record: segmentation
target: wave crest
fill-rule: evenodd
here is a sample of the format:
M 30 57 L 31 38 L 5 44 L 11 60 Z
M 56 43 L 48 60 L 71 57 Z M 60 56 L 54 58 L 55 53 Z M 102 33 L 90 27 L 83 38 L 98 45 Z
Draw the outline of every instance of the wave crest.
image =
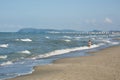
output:
M 0 47 L 3 48 L 7 48 L 8 46 L 8 44 L 0 44 Z
M 25 51 L 20 51 L 17 53 L 29 54 L 30 54 L 32 53 L 28 50 L 23 50 Z
M 24 39 L 16 39 L 16 41 L 20 41 L 27 42 L 31 42 L 32 40 L 28 38 Z
M 0 59 L 6 59 L 7 57 L 7 55 L 2 55 L 4 56 L 0 56 Z
M 106 43 L 114 45 L 120 44 L 119 42 L 115 42 L 108 40 L 101 40 L 105 43 Z
M 14 63 L 12 61 L 8 61 L 6 62 L 2 62 L 4 63 L 0 64 L 0 66 L 4 66 L 9 65 Z
M 48 39 L 51 38 L 47 36 L 44 38 Z
M 71 42 L 71 40 L 67 39 L 63 41 L 67 42 Z
M 36 57 L 32 58 L 33 59 L 41 58 L 45 58 L 57 55 L 59 55 L 67 53 L 74 51 L 82 50 L 95 48 L 100 46 L 104 44 L 100 44 L 96 45 L 95 44 L 90 47 L 86 46 L 73 48 L 64 49 L 60 50 L 56 50 L 45 54 L 44 55 L 40 55 Z

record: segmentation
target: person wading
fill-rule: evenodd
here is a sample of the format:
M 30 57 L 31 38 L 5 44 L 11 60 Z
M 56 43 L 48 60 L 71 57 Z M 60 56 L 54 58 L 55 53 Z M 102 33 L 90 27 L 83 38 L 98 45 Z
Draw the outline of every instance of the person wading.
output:
M 90 39 L 88 42 L 88 47 L 91 47 L 92 43 Z

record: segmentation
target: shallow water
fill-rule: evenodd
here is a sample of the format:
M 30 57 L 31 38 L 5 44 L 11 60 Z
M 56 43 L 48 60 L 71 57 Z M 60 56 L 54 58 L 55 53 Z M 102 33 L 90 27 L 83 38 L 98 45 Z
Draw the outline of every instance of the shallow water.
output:
M 39 65 L 43 65 L 48 64 L 57 59 L 68 57 L 72 57 L 83 56 L 89 55 L 85 52 L 93 51 L 105 48 L 110 46 L 119 45 L 120 43 L 119 41 L 112 39 L 120 37 L 120 35 L 113 35 L 109 34 L 101 35 L 92 35 L 88 34 L 86 35 L 75 33 L 67 33 L 63 32 L 65 33 L 41 33 L 43 34 L 36 33 L 38 34 L 32 33 L 0 33 L 0 79 L 8 78 L 26 74 L 31 73 L 33 70 L 33 66 Z M 87 47 L 87 43 L 90 38 L 92 42 L 92 46 L 90 47 L 91 48 Z

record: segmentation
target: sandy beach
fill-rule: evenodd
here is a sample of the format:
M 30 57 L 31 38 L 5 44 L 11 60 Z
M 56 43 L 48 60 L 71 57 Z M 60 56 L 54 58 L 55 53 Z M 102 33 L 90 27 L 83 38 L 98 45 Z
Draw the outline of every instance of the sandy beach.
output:
M 96 52 L 90 53 L 88 54 L 93 54 L 95 55 L 81 57 L 73 58 L 69 58 L 61 59 L 56 61 L 52 64 L 42 66 L 38 66 L 34 68 L 36 70 L 33 73 L 28 75 L 16 77 L 8 80 L 120 80 L 120 46 L 114 46 L 116 47 L 112 47 Z

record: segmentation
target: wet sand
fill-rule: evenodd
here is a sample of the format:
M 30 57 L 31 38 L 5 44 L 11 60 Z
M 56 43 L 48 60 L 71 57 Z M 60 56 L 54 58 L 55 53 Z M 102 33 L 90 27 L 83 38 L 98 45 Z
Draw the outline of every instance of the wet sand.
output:
M 115 46 L 117 47 L 111 47 L 97 52 L 89 53 L 90 54 L 95 54 L 91 56 L 78 57 L 76 58 L 68 58 L 57 60 L 52 64 L 41 66 L 36 66 L 34 69 L 36 70 L 33 73 L 28 75 L 16 77 L 8 80 L 120 80 L 120 46 Z

